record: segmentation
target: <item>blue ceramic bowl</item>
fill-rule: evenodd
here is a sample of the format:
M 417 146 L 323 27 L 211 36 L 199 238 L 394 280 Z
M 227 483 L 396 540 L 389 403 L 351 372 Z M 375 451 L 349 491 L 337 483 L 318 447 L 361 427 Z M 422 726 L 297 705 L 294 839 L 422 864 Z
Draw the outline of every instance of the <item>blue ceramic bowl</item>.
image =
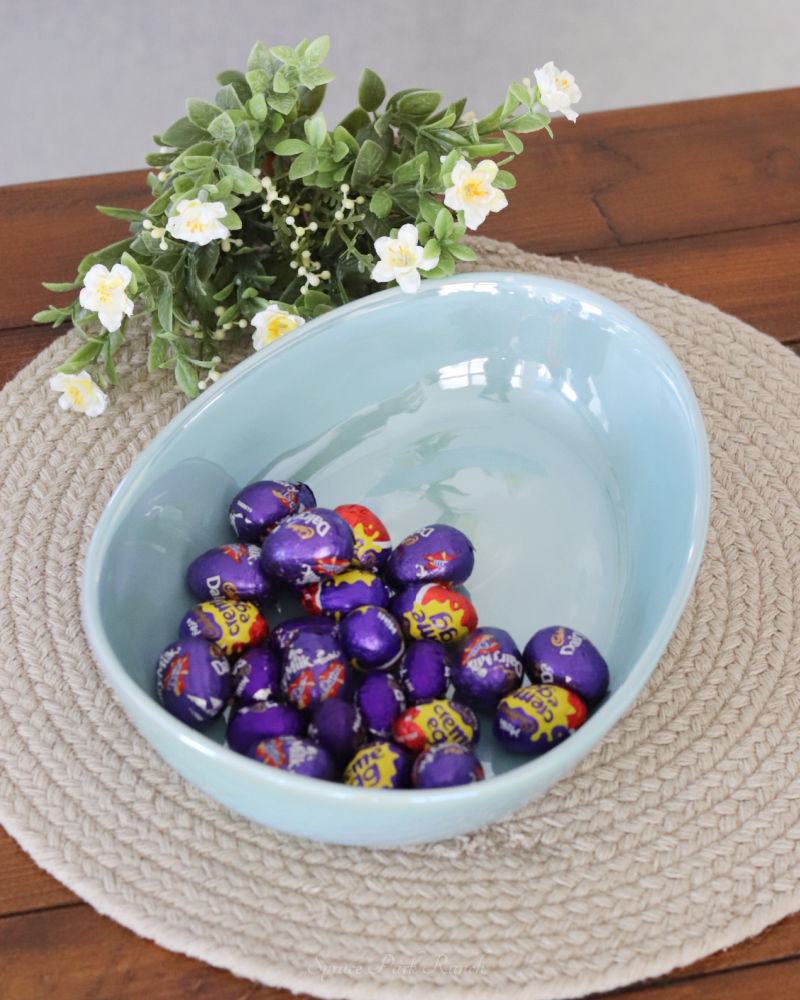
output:
M 168 763 L 208 794 L 248 818 L 296 835 L 349 844 L 390 845 L 443 839 L 491 823 L 542 793 L 575 765 L 632 705 L 673 633 L 695 578 L 705 541 L 709 509 L 709 457 L 701 416 L 686 375 L 662 340 L 632 314 L 581 287 L 542 277 L 491 272 L 424 283 L 417 295 L 387 290 L 329 313 L 252 356 L 180 412 L 135 462 L 100 519 L 86 558 L 82 616 L 94 654 L 133 722 Z M 395 542 L 425 523 L 446 522 L 463 529 L 476 545 L 476 567 L 467 586 L 482 625 L 503 627 L 523 645 L 537 629 L 557 623 L 576 628 L 592 638 L 610 664 L 611 692 L 582 728 L 538 760 L 510 757 L 493 744 L 487 718 L 479 750 L 490 776 L 484 782 L 452 789 L 390 791 L 359 789 L 285 773 L 237 755 L 223 745 L 222 723 L 200 734 L 162 710 L 153 695 L 154 663 L 193 600 L 184 583 L 185 568 L 196 555 L 231 538 L 226 515 L 229 500 L 243 485 L 257 478 L 298 479 L 310 483 L 321 506 L 364 502 L 386 523 Z

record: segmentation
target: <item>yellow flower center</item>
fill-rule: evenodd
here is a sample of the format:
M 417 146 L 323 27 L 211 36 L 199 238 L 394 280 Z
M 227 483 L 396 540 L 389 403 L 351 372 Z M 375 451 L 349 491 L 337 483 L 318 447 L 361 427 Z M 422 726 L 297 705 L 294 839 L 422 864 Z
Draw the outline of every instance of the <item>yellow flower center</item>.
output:
M 74 406 L 79 407 L 84 403 L 84 396 L 85 382 L 71 383 L 65 390 Z
M 193 233 L 203 232 L 207 226 L 205 222 L 196 216 L 194 216 L 187 220 L 186 226 L 189 231 Z
M 115 290 L 125 285 L 119 276 L 114 276 L 104 280 L 98 285 L 96 293 L 99 301 L 105 304 L 113 300 Z
M 295 317 L 287 315 L 279 315 L 271 319 L 267 325 L 268 341 L 272 341 L 280 337 L 294 329 L 297 325 L 297 321 Z
M 473 176 L 463 185 L 463 196 L 465 201 L 471 201 L 486 198 L 489 194 L 487 182 L 481 178 L 477 178 Z
M 391 246 L 388 251 L 388 254 L 392 267 L 398 268 L 414 266 L 416 262 L 416 255 L 410 250 L 402 244 L 398 243 Z

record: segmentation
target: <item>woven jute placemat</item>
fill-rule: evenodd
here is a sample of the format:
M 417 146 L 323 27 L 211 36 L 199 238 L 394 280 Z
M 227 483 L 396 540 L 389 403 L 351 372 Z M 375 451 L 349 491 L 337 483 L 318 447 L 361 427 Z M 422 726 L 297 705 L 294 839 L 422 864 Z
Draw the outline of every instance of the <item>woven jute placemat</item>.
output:
M 170 378 L 143 378 L 145 336 L 134 337 L 119 367 L 121 383 L 106 414 L 93 420 L 58 410 L 46 379 L 71 345 L 57 341 L 0 393 L 4 443 L 0 476 L 0 571 L 6 592 L 0 607 L 0 821 L 38 863 L 103 913 L 158 943 L 259 981 L 323 996 L 357 998 L 572 997 L 658 975 L 759 931 L 800 906 L 800 360 L 772 340 L 712 307 L 624 273 L 524 254 L 512 246 L 476 238 L 477 268 L 543 273 L 591 287 L 639 315 L 667 340 L 691 379 L 706 421 L 713 466 L 713 499 L 709 539 L 696 587 L 667 652 L 635 706 L 575 771 L 543 797 L 502 822 L 470 835 L 432 845 L 376 850 L 324 845 L 273 832 L 232 814 L 178 777 L 135 731 L 94 665 L 80 624 L 79 589 L 84 554 L 97 517 L 131 462 L 183 403 Z

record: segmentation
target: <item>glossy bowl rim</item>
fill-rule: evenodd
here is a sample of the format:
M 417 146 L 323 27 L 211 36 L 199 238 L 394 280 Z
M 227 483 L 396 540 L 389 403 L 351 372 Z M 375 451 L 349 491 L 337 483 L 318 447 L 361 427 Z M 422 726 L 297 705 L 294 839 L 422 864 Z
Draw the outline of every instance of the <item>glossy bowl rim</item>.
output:
M 537 758 L 520 757 L 520 764 L 485 781 L 442 789 L 397 789 L 387 796 L 386 790 L 348 786 L 267 767 L 220 744 L 172 716 L 131 678 L 111 648 L 100 620 L 98 576 L 107 542 L 124 510 L 125 500 L 142 480 L 161 450 L 204 412 L 220 392 L 227 392 L 254 368 L 265 363 L 278 352 L 293 349 L 298 342 L 324 326 L 343 322 L 353 313 L 404 302 L 408 295 L 398 288 L 382 290 L 339 307 L 305 323 L 298 331 L 245 358 L 200 396 L 190 401 L 161 429 L 136 458 L 111 495 L 93 531 L 84 562 L 81 589 L 81 611 L 84 631 L 96 661 L 127 712 L 129 701 L 161 735 L 215 761 L 218 766 L 249 777 L 267 788 L 274 786 L 291 790 L 301 799 L 346 803 L 354 795 L 360 804 L 374 802 L 383 810 L 407 810 L 410 803 L 442 804 L 491 795 L 519 785 L 520 805 L 529 800 L 525 793 L 530 784 L 549 788 L 562 774 L 576 766 L 626 712 L 655 669 L 686 606 L 699 569 L 709 528 L 711 475 L 707 435 L 697 399 L 685 371 L 668 345 L 645 321 L 607 297 L 570 281 L 522 272 L 485 271 L 425 281 L 415 296 L 438 295 L 441 289 L 455 285 L 472 286 L 480 284 L 521 285 L 539 295 L 555 292 L 594 305 L 608 320 L 632 330 L 646 343 L 663 376 L 667 375 L 684 406 L 694 441 L 698 478 L 691 528 L 692 542 L 677 583 L 656 628 L 623 682 L 571 737 Z M 151 745 L 151 740 L 134 719 L 134 725 Z

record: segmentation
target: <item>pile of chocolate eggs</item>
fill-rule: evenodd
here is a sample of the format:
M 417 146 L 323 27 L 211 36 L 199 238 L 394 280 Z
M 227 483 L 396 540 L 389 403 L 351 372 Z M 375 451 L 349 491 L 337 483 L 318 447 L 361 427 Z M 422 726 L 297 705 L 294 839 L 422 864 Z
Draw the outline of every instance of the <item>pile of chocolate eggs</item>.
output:
M 474 548 L 462 531 L 444 524 L 427 525 L 392 548 L 387 528 L 371 510 L 356 503 L 330 509 L 318 506 L 310 487 L 301 483 L 267 480 L 250 483 L 233 498 L 228 512 L 235 539 L 201 554 L 188 567 L 185 580 L 198 601 L 181 619 L 177 637 L 158 658 L 155 680 L 157 700 L 178 719 L 199 730 L 224 716 L 228 747 L 270 766 L 355 786 L 385 788 L 437 788 L 481 780 L 485 773 L 474 751 L 480 736 L 479 713 L 493 713 L 493 733 L 498 743 L 513 753 L 535 757 L 558 744 L 586 720 L 588 712 L 606 695 L 610 675 L 603 657 L 585 636 L 561 625 L 536 631 L 521 651 L 506 630 L 479 626 L 475 609 L 458 587 L 473 573 Z M 305 613 L 268 626 L 267 615 L 287 590 L 299 598 Z

